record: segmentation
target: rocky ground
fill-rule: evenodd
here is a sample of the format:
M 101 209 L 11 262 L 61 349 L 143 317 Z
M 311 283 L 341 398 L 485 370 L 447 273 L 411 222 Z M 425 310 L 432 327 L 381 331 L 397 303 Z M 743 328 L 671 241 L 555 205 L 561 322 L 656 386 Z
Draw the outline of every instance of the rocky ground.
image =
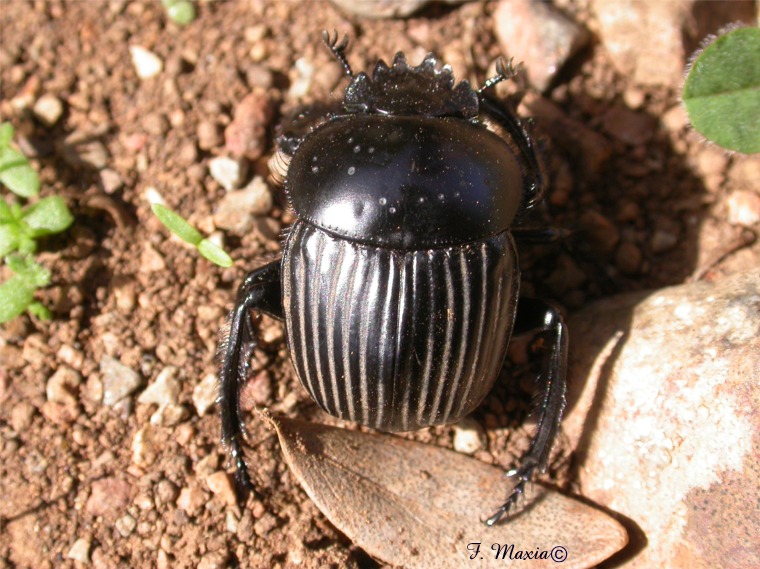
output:
M 301 103 L 339 97 L 342 72 L 319 40 L 323 28 L 350 36 L 349 58 L 356 71 L 403 50 L 414 63 L 431 51 L 453 67 L 456 76 L 482 85 L 500 54 L 525 62 L 530 86 L 519 113 L 533 116 L 545 142 L 551 181 L 545 205 L 527 222 L 569 228 L 573 233 L 565 243 L 521 249 L 525 292 L 552 299 L 574 314 L 597 299 L 692 281 L 720 282 L 728 276 L 759 264 L 760 159 L 728 153 L 704 142 L 689 127 L 678 97 L 686 59 L 704 37 L 732 21 L 758 22 L 756 2 L 604 2 L 600 0 L 557 0 L 551 9 L 516 0 L 497 3 L 400 3 L 423 8 L 402 19 L 374 19 L 348 12 L 368 4 L 357 0 L 340 9 L 328 2 L 243 1 L 197 3 L 197 20 L 182 28 L 169 21 L 159 1 L 57 2 L 5 0 L 0 11 L 0 119 L 14 123 L 18 145 L 40 171 L 44 195 L 64 195 L 77 219 L 65 236 L 45 241 L 39 260 L 53 271 L 53 284 L 39 296 L 55 313 L 50 323 L 23 316 L 0 329 L 0 567 L 370 567 L 383 566 L 351 543 L 320 514 L 283 464 L 276 437 L 252 415 L 249 419 L 253 478 L 264 493 L 241 510 L 235 505 L 214 407 L 217 333 L 245 271 L 278 255 L 281 231 L 292 219 L 283 195 L 268 179 L 275 127 L 281 116 Z M 516 343 L 502 381 L 468 424 L 408 435 L 420 441 L 461 448 L 482 461 L 509 467 L 525 445 L 530 427 L 523 425 L 531 393 L 530 366 Z M 280 323 L 264 318 L 244 405 L 265 405 L 274 412 L 329 422 L 294 379 Z M 167 234 L 150 212 L 149 200 L 161 199 L 225 246 L 237 263 L 230 269 L 216 268 Z M 559 444 L 548 476 L 566 490 L 577 491 L 571 443 Z M 502 95 L 515 88 L 501 84 Z

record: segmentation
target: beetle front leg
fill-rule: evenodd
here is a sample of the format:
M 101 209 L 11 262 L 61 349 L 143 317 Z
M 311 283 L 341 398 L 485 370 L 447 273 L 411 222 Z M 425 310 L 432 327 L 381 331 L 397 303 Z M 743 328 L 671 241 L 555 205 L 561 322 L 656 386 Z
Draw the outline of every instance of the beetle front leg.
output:
M 552 447 L 557 434 L 565 405 L 567 364 L 568 333 L 567 328 L 558 309 L 545 301 L 533 299 L 520 299 L 518 303 L 514 332 L 516 334 L 538 329 L 533 343 L 539 346 L 542 351 L 539 381 L 545 382 L 540 407 L 536 432 L 529 449 L 518 468 L 507 473 L 511 477 L 516 477 L 518 481 L 505 503 L 485 523 L 490 526 L 494 524 L 515 506 L 536 469 L 542 472 L 545 470 Z
M 280 268 L 281 260 L 277 260 L 249 273 L 239 287 L 235 304 L 222 331 L 217 355 L 220 367 L 218 404 L 220 409 L 222 432 L 222 441 L 236 468 L 236 489 L 239 502 L 244 502 L 252 487 L 241 444 L 245 433 L 240 406 L 240 390 L 247 375 L 250 356 L 256 344 L 251 309 L 282 319 L 282 296 L 280 276 Z

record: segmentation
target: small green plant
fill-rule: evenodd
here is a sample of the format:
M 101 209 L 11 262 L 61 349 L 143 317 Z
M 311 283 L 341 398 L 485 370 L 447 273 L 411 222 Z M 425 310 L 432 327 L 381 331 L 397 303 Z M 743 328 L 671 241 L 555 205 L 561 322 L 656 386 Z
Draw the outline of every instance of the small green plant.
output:
M 213 263 L 225 268 L 233 266 L 233 262 L 230 256 L 223 250 L 208 239 L 204 238 L 199 231 L 178 214 L 169 208 L 158 203 L 154 203 L 150 205 L 153 212 L 162 224 L 174 234 L 186 242 L 194 246 L 202 256 Z
M 194 3 L 189 0 L 161 0 L 167 12 L 169 19 L 179 25 L 183 26 L 188 24 L 194 20 L 196 15 Z
M 37 248 L 37 238 L 65 231 L 72 223 L 74 219 L 63 199 L 58 196 L 45 197 L 22 207 L 12 195 L 10 201 L 0 198 L 0 256 L 8 268 L 15 274 L 0 285 L 0 323 L 6 322 L 21 314 L 26 310 L 41 319 L 50 319 L 50 311 L 41 303 L 34 300 L 35 291 L 48 285 L 51 278 L 49 271 L 34 261 L 33 256 Z M 40 183 L 37 174 L 23 154 L 11 146 L 13 128 L 8 122 L 0 125 L 0 182 L 19 198 L 27 199 L 35 197 L 39 192 Z
M 708 139 L 725 148 L 748 154 L 760 152 L 760 27 L 733 28 L 720 36 L 696 53 L 691 65 L 684 85 L 682 98 L 693 127 Z

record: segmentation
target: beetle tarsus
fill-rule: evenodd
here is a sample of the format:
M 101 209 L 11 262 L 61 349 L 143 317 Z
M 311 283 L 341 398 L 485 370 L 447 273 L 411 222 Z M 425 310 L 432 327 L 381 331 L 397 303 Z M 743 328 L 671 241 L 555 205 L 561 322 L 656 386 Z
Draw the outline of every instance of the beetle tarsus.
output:
M 520 467 L 506 474 L 510 477 L 516 477 L 518 481 L 507 500 L 485 523 L 490 526 L 496 523 L 516 506 L 536 470 L 541 472 L 545 471 L 550 453 L 559 428 L 565 404 L 566 386 L 568 333 L 566 326 L 558 309 L 546 301 L 521 297 L 518 303 L 514 332 L 518 334 L 537 329 L 536 344 L 542 346 L 541 363 L 539 378 L 544 384 L 536 432 L 528 451 L 521 461 Z
M 222 440 L 236 469 L 235 479 L 238 502 L 243 505 L 253 488 L 245 460 L 243 449 L 243 442 L 245 435 L 240 404 L 240 388 L 246 377 L 250 355 L 256 344 L 254 329 L 250 311 L 254 310 L 282 318 L 280 274 L 280 259 L 248 274 L 239 288 L 235 305 L 228 319 L 228 326 L 223 330 L 218 357 L 220 361 L 219 388 L 218 402 L 220 410 L 222 429 Z
M 322 33 L 322 37 L 323 41 L 333 55 L 341 64 L 346 75 L 353 78 L 353 73 L 344 52 L 348 45 L 348 38 L 346 34 L 340 43 L 338 43 L 338 33 L 335 29 L 332 37 L 325 29 Z

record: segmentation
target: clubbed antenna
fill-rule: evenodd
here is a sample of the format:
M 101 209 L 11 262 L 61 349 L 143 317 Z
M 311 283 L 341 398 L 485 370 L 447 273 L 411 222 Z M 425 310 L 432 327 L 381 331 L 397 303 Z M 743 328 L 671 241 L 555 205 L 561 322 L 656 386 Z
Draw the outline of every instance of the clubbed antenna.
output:
M 346 34 L 340 43 L 338 43 L 338 33 L 336 29 L 332 37 L 325 29 L 322 33 L 322 37 L 323 41 L 336 59 L 341 63 L 346 75 L 353 78 L 353 73 L 344 52 L 348 44 L 348 38 Z
M 480 96 L 483 92 L 491 88 L 502 81 L 510 79 L 516 76 L 520 72 L 522 64 L 520 62 L 517 66 L 513 66 L 513 58 L 511 58 L 506 62 L 503 57 L 499 57 L 496 62 L 496 69 L 497 75 L 486 80 L 482 87 L 477 91 Z

